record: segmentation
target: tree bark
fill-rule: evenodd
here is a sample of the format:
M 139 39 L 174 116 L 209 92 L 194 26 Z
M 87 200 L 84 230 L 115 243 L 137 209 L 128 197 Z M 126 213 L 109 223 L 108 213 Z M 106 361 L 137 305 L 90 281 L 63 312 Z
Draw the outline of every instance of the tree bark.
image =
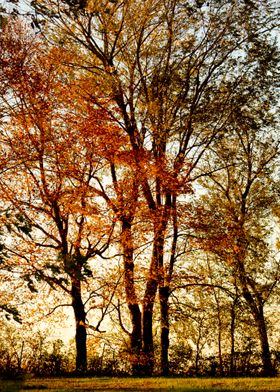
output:
M 87 369 L 87 335 L 85 323 L 86 315 L 81 293 L 81 283 L 79 279 L 72 278 L 72 286 L 71 290 L 72 302 L 72 306 L 74 311 L 76 326 L 76 333 L 75 337 L 76 349 L 76 372 L 85 373 Z

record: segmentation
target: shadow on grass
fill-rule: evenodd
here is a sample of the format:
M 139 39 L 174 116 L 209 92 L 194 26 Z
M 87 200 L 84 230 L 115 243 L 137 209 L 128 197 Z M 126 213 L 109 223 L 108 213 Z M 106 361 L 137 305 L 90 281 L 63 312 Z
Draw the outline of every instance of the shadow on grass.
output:
M 51 388 L 49 388 L 45 385 L 41 384 L 35 385 L 25 385 L 25 381 L 3 381 L 2 379 L 0 387 L 0 392 L 10 392 L 29 391 L 35 390 L 38 391 L 42 391 L 51 390 Z

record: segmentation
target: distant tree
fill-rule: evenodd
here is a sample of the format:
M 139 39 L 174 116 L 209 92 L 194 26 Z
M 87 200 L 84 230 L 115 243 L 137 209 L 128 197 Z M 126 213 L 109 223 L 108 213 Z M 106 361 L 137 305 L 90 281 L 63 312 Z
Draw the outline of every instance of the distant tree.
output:
M 250 117 L 248 111 L 249 99 L 243 112 L 239 112 L 239 118 L 232 122 L 232 126 L 236 126 L 236 133 L 232 132 L 218 148 L 214 150 L 214 158 L 219 161 L 221 169 L 210 175 L 208 180 L 209 192 L 202 199 L 208 215 L 211 211 L 215 211 L 211 218 L 207 217 L 201 218 L 205 223 L 205 241 L 207 249 L 219 255 L 220 259 L 225 262 L 241 293 L 254 319 L 258 332 L 262 355 L 263 369 L 263 374 L 268 375 L 273 374 L 268 338 L 267 325 L 264 309 L 279 282 L 279 264 L 276 259 L 271 240 L 273 213 L 273 205 L 276 200 L 273 190 L 273 175 L 274 165 L 278 163 L 278 141 L 261 126 L 266 122 L 265 113 L 260 110 L 262 117 L 258 117 L 256 113 Z

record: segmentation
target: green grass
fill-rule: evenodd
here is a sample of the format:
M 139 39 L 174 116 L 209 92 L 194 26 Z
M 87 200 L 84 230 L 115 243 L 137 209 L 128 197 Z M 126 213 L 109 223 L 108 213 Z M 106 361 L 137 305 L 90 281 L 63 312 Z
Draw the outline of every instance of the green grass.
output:
M 142 391 L 151 392 L 165 392 L 169 391 L 178 392 L 192 392 L 209 391 L 213 392 L 224 391 L 253 391 L 255 392 L 280 391 L 280 378 L 241 378 L 237 379 L 221 378 L 214 379 L 186 378 L 47 378 L 43 379 L 31 379 L 24 381 L 0 381 L 0 392 L 22 392 L 26 391 L 41 392 L 50 391 L 55 392 L 100 391 L 115 392 L 113 391 L 124 392 Z

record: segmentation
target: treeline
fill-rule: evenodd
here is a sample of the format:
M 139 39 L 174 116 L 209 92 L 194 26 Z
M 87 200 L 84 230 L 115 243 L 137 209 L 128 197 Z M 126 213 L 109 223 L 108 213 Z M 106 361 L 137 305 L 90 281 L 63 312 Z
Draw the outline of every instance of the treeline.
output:
M 7 324 L 1 335 L 1 344 L 0 377 L 16 379 L 28 375 L 40 377 L 53 376 L 72 376 L 77 374 L 75 368 L 75 350 L 73 344 L 65 344 L 62 340 L 51 338 L 46 331 L 31 334 L 26 331 L 22 334 L 16 329 Z M 261 353 L 258 348 L 257 342 L 252 338 L 248 336 L 243 341 L 243 351 L 236 351 L 233 363 L 230 354 L 222 354 L 223 365 L 221 369 L 219 356 L 210 354 L 206 352 L 200 354 L 197 362 L 198 352 L 187 343 L 183 338 L 170 346 L 170 359 L 169 376 L 196 377 L 202 376 L 217 377 L 227 377 L 258 376 L 262 375 L 262 366 Z M 113 376 L 124 377 L 131 376 L 131 366 L 129 360 L 129 348 L 124 345 L 120 348 L 113 340 L 109 343 L 105 339 L 100 342 L 99 350 L 96 350 L 96 346 L 89 338 L 88 366 L 85 375 L 90 376 Z M 272 361 L 275 374 L 280 370 L 280 352 L 272 350 Z M 156 360 L 155 367 L 155 375 L 160 374 L 160 363 Z M 159 342 L 156 342 L 156 352 L 159 348 Z
M 64 307 L 72 308 L 75 327 L 75 372 L 86 373 L 91 369 L 89 352 L 96 350 L 94 367 L 102 372 L 111 361 L 102 341 L 115 352 L 111 372 L 138 375 L 167 374 L 217 374 L 224 375 L 251 374 L 274 375 L 277 369 L 279 342 L 277 335 L 279 288 L 278 227 L 279 211 L 279 87 L 279 46 L 277 35 L 279 11 L 274 1 L 207 1 L 153 0 L 103 1 L 33 0 L 28 9 L 1 10 L 0 63 L 0 133 L 1 303 L 2 314 L 24 324 L 39 319 L 43 314 L 51 316 Z M 61 358 L 60 372 L 67 355 L 47 350 L 42 361 L 47 367 L 52 355 Z M 4 349 L 9 359 L 9 348 Z

